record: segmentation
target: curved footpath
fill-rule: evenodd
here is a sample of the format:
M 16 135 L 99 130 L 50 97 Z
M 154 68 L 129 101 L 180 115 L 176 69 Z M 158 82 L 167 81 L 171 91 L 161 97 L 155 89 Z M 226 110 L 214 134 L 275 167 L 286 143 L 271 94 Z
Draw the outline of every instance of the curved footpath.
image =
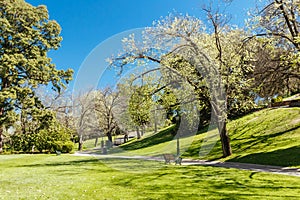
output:
M 182 165 L 195 165 L 210 166 L 228 168 L 233 168 L 243 170 L 248 170 L 258 172 L 264 172 L 278 174 L 300 177 L 300 169 L 296 168 L 283 167 L 277 166 L 265 165 L 253 164 L 245 163 L 229 162 L 211 161 L 201 160 L 197 160 L 183 159 L 182 161 Z M 164 162 L 164 160 L 162 157 L 158 157 L 136 156 L 128 156 L 106 155 L 101 155 L 93 153 L 85 152 L 75 152 L 74 156 L 90 156 L 95 157 L 100 159 L 103 158 L 111 158 L 132 159 L 138 159 L 147 160 L 160 161 Z

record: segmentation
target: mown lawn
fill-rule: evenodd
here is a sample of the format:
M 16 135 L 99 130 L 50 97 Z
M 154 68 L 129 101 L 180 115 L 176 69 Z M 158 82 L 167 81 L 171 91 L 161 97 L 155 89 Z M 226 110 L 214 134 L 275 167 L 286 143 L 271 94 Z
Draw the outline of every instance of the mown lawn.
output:
M 161 162 L 134 160 L 126 160 L 106 159 L 102 160 L 92 157 L 76 157 L 72 155 L 63 155 L 59 156 L 51 155 L 2 155 L 0 158 L 0 199 L 12 200 L 17 199 L 111 199 L 240 199 L 300 199 L 300 178 L 287 176 L 220 168 L 199 166 L 185 166 L 165 165 Z
M 215 160 L 220 159 L 224 161 L 229 161 L 251 163 L 272 165 L 296 167 L 300 167 L 300 108 L 279 108 L 275 109 L 267 109 L 259 111 L 229 122 L 228 129 L 231 140 L 233 155 L 225 159 L 222 159 L 222 151 L 217 130 L 205 131 L 193 136 L 180 138 L 180 148 L 184 158 L 203 159 Z M 153 156 L 165 153 L 176 153 L 176 140 L 167 129 L 155 135 L 123 145 L 119 148 L 111 150 L 110 152 L 125 155 L 142 155 Z

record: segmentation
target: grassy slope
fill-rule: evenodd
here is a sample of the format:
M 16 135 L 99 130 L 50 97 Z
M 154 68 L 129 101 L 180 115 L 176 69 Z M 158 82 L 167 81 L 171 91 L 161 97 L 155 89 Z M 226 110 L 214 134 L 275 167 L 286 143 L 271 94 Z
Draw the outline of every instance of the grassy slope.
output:
M 268 109 L 256 112 L 241 118 L 232 121 L 228 123 L 228 128 L 231 140 L 233 155 L 228 158 L 221 160 L 262 164 L 266 164 L 284 166 L 295 166 L 300 167 L 300 108 L 279 108 L 277 109 Z M 158 155 L 167 152 L 176 153 L 176 140 L 170 141 L 172 137 L 167 130 L 166 129 L 154 136 L 138 141 L 131 142 L 122 146 L 122 151 L 119 149 L 112 150 L 120 154 L 141 155 Z M 205 152 L 211 152 L 200 159 L 221 159 L 222 153 L 220 142 L 218 142 L 211 151 L 210 148 L 218 139 L 218 135 L 216 138 L 216 129 L 208 132 L 196 135 L 192 137 L 187 137 L 180 140 L 181 150 L 186 150 L 183 157 L 199 159 L 199 150 Z M 203 145 L 204 138 L 209 138 L 208 142 Z
M 283 99 L 284 101 L 291 100 L 300 100 L 300 93 L 294 95 Z
M 252 172 L 248 171 L 199 166 L 185 166 L 165 165 L 161 162 L 129 160 L 118 160 L 112 159 L 100 160 L 90 157 L 77 157 L 69 155 L 63 155 L 59 156 L 51 155 L 0 155 L 0 181 L 1 185 L 0 190 L 0 199 L 42 199 L 125 199 L 255 199 L 259 198 L 264 199 L 300 199 L 300 193 L 299 178 L 286 176 Z M 134 173 L 131 171 L 141 171 L 144 173 Z

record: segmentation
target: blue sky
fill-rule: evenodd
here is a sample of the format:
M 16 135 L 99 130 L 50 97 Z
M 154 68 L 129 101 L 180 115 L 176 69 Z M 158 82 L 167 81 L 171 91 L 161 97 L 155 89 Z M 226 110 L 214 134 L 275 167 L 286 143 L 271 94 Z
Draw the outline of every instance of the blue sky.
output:
M 140 28 L 152 25 L 152 22 L 175 11 L 179 13 L 188 13 L 191 15 L 199 17 L 203 20 L 205 20 L 201 10 L 203 5 L 209 2 L 204 0 L 153 0 L 149 1 L 135 0 L 47 0 L 27 0 L 25 1 L 35 6 L 43 4 L 47 6 L 50 15 L 50 19 L 55 19 L 62 27 L 62 34 L 63 39 L 61 48 L 58 50 L 49 54 L 59 69 L 73 68 L 77 74 L 85 59 L 95 47 L 114 35 L 131 29 Z M 234 0 L 232 4 L 227 8 L 227 12 L 231 15 L 232 19 L 230 23 L 242 26 L 248 8 L 254 7 L 255 0 Z M 220 2 L 217 0 L 214 3 Z

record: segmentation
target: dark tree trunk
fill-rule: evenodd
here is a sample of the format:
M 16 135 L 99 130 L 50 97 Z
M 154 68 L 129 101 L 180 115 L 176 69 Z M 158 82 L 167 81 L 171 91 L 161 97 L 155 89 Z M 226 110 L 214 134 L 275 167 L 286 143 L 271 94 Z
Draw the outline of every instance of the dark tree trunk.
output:
M 96 147 L 98 143 L 98 137 L 96 137 L 94 147 Z
M 112 135 L 109 131 L 109 133 L 107 133 L 108 140 L 112 143 Z
M 232 151 L 230 143 L 230 139 L 228 135 L 226 124 L 226 122 L 222 123 L 220 123 L 218 127 L 220 135 L 221 142 L 222 146 L 223 153 L 223 157 L 227 157 L 231 155 L 232 153 Z
M 83 137 L 84 136 L 80 135 L 79 140 L 78 151 L 82 151 L 83 147 Z
M 222 116 L 221 107 L 217 106 L 216 104 L 212 104 L 212 111 L 214 114 L 216 118 L 212 120 L 216 123 L 218 129 L 222 146 L 223 157 L 227 157 L 231 155 L 232 153 L 231 145 L 230 144 L 230 140 L 227 129 L 227 119 L 220 119 Z M 217 102 L 216 100 L 215 102 Z
M 128 140 L 128 135 L 127 131 L 124 135 L 124 142 L 125 144 Z
M 112 140 L 112 134 L 113 133 L 109 132 L 107 134 L 108 139 L 107 148 L 111 148 L 113 143 Z

